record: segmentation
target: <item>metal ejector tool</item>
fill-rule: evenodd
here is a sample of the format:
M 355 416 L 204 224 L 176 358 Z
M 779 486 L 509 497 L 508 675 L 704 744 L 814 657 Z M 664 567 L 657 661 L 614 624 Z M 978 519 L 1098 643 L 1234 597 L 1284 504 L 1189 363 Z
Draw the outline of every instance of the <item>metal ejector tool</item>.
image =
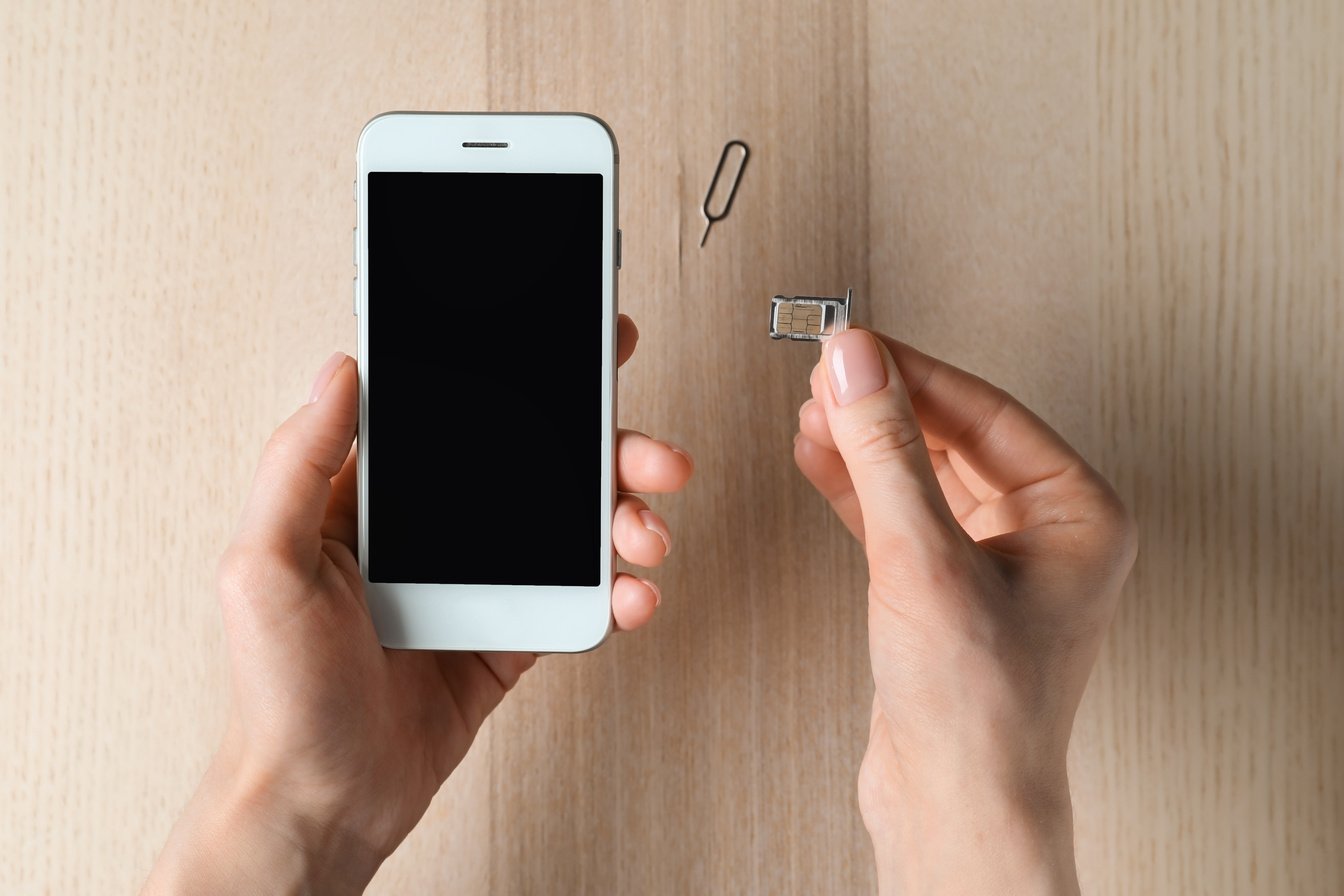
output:
M 734 200 L 744 171 L 750 156 L 750 149 L 744 141 L 735 139 L 728 142 L 723 148 L 707 192 L 701 206 L 701 211 L 706 221 L 706 226 L 699 243 L 699 247 L 703 248 L 712 225 L 727 217 Z M 716 213 L 711 211 L 711 201 L 714 196 L 718 183 L 734 147 L 741 150 L 722 210 Z
M 852 313 L 853 289 L 849 288 L 844 298 L 775 295 L 771 301 L 769 336 L 773 339 L 786 339 L 800 341 L 824 342 L 848 328 Z

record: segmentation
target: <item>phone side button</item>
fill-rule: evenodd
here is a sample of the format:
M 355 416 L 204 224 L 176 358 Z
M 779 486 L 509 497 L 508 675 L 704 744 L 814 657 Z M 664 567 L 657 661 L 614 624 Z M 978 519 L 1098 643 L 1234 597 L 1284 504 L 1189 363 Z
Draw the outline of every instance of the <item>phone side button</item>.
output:
M 617 269 L 621 269 L 622 259 L 622 231 L 618 228 L 616 235 L 615 256 Z

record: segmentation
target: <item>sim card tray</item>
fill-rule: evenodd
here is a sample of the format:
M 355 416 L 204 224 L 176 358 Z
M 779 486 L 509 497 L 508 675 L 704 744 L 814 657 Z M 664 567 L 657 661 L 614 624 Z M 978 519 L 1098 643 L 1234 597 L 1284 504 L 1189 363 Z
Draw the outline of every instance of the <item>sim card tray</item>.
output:
M 852 313 L 852 301 L 853 291 L 851 287 L 843 298 L 777 295 L 772 298 L 769 334 L 772 339 L 823 342 L 848 328 Z

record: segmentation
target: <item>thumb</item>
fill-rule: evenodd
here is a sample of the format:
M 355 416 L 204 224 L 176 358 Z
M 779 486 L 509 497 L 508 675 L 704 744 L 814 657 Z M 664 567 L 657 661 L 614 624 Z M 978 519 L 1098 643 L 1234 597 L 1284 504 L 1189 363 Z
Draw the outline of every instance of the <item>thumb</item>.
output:
M 923 539 L 962 532 L 943 494 L 932 466 L 922 431 L 901 375 L 886 347 L 865 330 L 855 329 L 836 335 L 823 346 L 823 364 L 829 389 L 820 389 L 830 431 L 847 468 L 861 508 L 866 546 L 871 557 L 886 546 L 908 552 L 913 535 Z
M 358 373 L 354 358 L 336 352 L 320 370 L 314 382 L 309 401 L 276 430 L 263 450 L 236 540 L 280 554 L 301 563 L 317 557 L 321 547 L 321 527 L 331 495 L 331 479 L 342 468 L 354 439 L 358 420 Z

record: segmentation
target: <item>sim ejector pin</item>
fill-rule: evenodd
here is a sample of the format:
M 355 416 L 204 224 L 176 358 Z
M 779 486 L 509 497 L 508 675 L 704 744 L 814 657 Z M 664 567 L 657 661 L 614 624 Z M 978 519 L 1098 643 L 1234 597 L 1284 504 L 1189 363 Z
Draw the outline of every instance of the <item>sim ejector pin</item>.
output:
M 843 299 L 826 297 L 777 295 L 772 298 L 769 334 L 772 339 L 782 339 L 824 342 L 848 328 L 853 312 L 852 302 L 853 292 L 851 287 Z
M 702 248 L 713 224 L 727 216 L 732 205 L 750 154 L 749 148 L 743 141 L 734 139 L 725 144 L 701 208 L 707 223 L 698 246 Z M 730 152 L 734 145 L 742 149 L 740 162 L 732 180 L 730 188 L 722 210 L 717 215 L 711 212 L 710 203 Z

